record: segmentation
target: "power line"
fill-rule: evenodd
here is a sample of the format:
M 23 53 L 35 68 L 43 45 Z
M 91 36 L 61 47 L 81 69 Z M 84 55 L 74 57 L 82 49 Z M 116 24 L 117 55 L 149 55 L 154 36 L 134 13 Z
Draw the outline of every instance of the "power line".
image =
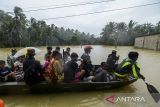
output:
M 160 4 L 160 2 L 155 2 L 157 3 L 152 3 L 141 5 L 133 6 L 122 8 L 115 9 L 102 11 L 93 12 L 80 14 L 71 15 L 65 16 L 55 17 L 51 18 L 41 19 L 42 20 L 47 20 L 56 19 L 67 18 L 71 17 L 82 16 L 94 14 L 102 13 L 114 11 L 124 10 L 134 8 L 142 7 L 149 6 L 153 5 Z
M 40 11 L 45 10 L 56 9 L 60 8 L 73 7 L 85 5 L 97 4 L 102 3 L 113 1 L 115 0 L 106 0 L 108 1 L 103 1 L 89 2 L 83 2 L 76 4 L 70 3 L 72 4 L 66 4 L 62 6 L 59 6 L 47 8 L 33 9 L 24 11 L 22 12 L 27 12 Z
M 77 4 L 86 3 L 98 2 L 98 1 L 92 1 L 88 2 L 84 2 L 74 3 L 63 4 L 59 5 L 49 5 L 36 7 L 28 7 L 23 9 L 33 8 L 37 8 L 48 7 L 56 6 L 60 6 L 73 5 Z M 114 0 L 107 0 L 106 2 L 112 1 L 116 1 Z M 99 1 L 99 3 L 100 2 L 102 1 Z M 104 0 L 104 2 L 105 2 L 105 1 Z

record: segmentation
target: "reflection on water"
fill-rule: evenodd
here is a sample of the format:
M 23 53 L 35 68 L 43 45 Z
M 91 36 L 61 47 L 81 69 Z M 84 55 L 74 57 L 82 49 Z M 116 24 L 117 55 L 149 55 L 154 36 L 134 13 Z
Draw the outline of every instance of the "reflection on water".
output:
M 139 94 L 143 94 L 150 98 L 150 101 L 146 102 L 146 106 L 152 106 L 153 101 L 146 88 L 146 86 L 142 80 L 139 80 L 133 84 L 130 85 L 122 88 L 111 90 L 98 91 L 90 92 L 66 93 L 68 92 L 60 93 L 59 93 L 36 95 L 0 95 L 0 98 L 4 99 L 4 100 L 7 105 L 6 107 L 109 107 L 114 105 L 112 104 L 107 103 L 104 99 L 108 93 L 116 95 L 116 93 L 133 93 L 138 96 Z M 120 58 L 119 62 L 123 61 L 121 60 L 125 58 L 126 58 L 129 51 L 134 50 L 138 51 L 140 55 L 138 61 L 141 66 L 141 71 L 144 76 L 145 76 L 147 81 L 153 85 L 160 91 L 160 84 L 159 86 L 160 80 L 160 74 L 159 76 L 160 70 L 159 72 L 160 64 L 160 52 L 150 50 L 136 49 L 132 48 L 134 47 L 118 47 L 117 49 L 119 56 L 120 54 Z M 114 49 L 116 49 L 114 47 L 104 46 L 94 46 L 94 49 L 92 50 L 91 57 L 93 64 L 100 64 L 101 61 L 106 61 L 106 59 L 109 53 Z M 0 49 L 0 59 L 6 59 L 7 54 L 8 54 L 10 49 L 8 48 L 2 48 L 4 49 Z M 83 53 L 83 48 L 80 47 L 82 46 L 72 46 L 71 49 L 72 52 L 78 52 L 79 56 Z M 46 51 L 45 47 L 38 47 L 43 51 L 35 57 L 40 60 L 43 62 L 44 54 Z M 126 104 L 120 103 L 117 104 L 113 106 L 122 107 L 137 106 L 136 104 L 132 104 L 132 105 L 128 103 Z M 63 48 L 67 48 L 65 47 L 60 47 Z

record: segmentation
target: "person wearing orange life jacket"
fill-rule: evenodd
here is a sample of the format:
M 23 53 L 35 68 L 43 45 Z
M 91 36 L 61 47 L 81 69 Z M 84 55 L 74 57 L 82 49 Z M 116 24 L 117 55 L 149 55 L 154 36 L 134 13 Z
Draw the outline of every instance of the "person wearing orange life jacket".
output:
M 132 76 L 137 79 L 140 78 L 145 79 L 145 77 L 141 74 L 140 73 L 140 67 L 136 61 L 137 61 L 139 55 L 138 52 L 135 52 L 131 51 L 130 53 L 129 51 L 128 58 L 124 59 L 118 66 L 116 70 L 116 72 L 114 72 L 115 75 L 121 78 L 124 78 L 131 75 Z

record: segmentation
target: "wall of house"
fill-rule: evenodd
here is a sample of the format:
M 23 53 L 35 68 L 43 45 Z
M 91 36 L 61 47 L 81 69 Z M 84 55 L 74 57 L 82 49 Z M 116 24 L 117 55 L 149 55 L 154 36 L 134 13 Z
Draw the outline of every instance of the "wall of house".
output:
M 134 47 L 137 48 L 151 49 L 154 50 L 160 50 L 160 34 L 158 34 L 156 35 L 147 36 L 143 37 L 139 37 L 135 39 Z
M 143 48 L 144 44 L 144 37 L 140 37 L 135 39 L 135 44 L 133 45 L 137 48 Z

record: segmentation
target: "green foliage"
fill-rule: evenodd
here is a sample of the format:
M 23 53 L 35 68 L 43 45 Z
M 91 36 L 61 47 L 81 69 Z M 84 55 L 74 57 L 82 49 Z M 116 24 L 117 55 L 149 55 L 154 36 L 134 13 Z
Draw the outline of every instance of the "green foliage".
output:
M 32 18 L 29 20 L 27 20 L 25 15 L 20 7 L 15 7 L 13 13 L 5 13 L 4 11 L 0 10 L 0 47 L 8 47 L 35 46 L 55 45 L 71 45 L 90 44 L 98 44 L 98 43 L 94 37 L 94 35 L 86 34 L 83 32 L 79 32 L 78 30 L 70 29 L 65 29 L 62 27 L 60 28 L 54 25 L 55 24 L 47 25 L 45 21 L 39 20 L 34 19 L 36 18 Z
M 25 15 L 20 7 L 15 7 L 13 11 L 13 13 L 5 12 L 1 10 L 0 11 L 0 47 L 12 47 L 31 46 L 60 45 L 80 45 L 91 44 L 98 45 L 96 44 L 111 45 L 133 45 L 134 43 L 135 38 L 137 37 L 156 34 L 160 33 L 160 20 L 156 25 L 150 24 L 152 23 L 139 24 L 136 22 L 132 20 L 127 24 L 123 22 L 115 23 L 117 22 L 110 22 L 106 24 L 101 33 L 102 37 L 95 37 L 95 35 L 77 31 L 79 30 L 69 29 L 64 29 L 63 27 L 59 28 L 53 24 L 49 25 L 47 25 L 45 21 L 41 20 L 37 20 L 34 18 L 29 19 L 31 20 L 27 20 Z
M 155 25 L 154 25 L 150 23 L 146 23 L 141 25 L 136 22 L 132 21 L 134 20 L 129 20 L 131 21 L 127 24 L 123 22 L 115 23 L 116 22 L 111 22 L 107 23 L 107 24 L 102 30 L 102 34 L 101 32 L 102 37 L 101 38 L 102 44 L 109 45 L 116 45 L 114 46 L 121 45 L 133 45 L 134 43 L 135 38 L 138 37 L 143 36 L 147 36 L 151 35 L 158 34 L 160 33 L 160 22 L 159 22 Z

